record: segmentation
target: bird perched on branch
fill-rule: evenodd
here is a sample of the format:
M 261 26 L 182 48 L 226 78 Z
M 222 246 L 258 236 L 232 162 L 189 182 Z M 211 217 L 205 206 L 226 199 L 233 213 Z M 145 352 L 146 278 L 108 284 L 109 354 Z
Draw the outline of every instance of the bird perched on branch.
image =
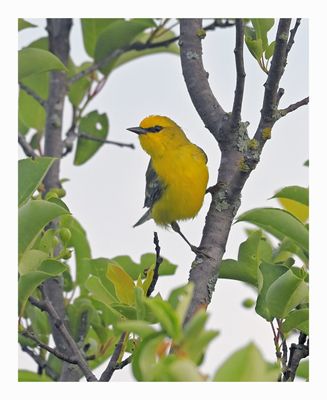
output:
M 177 221 L 190 219 L 195 217 L 202 206 L 208 181 L 207 156 L 201 148 L 190 142 L 181 128 L 168 117 L 154 115 L 144 118 L 138 126 L 126 129 L 139 135 L 140 143 L 145 152 L 149 154 L 151 158 L 146 173 L 146 186 L 144 207 L 148 208 L 147 212 L 135 223 L 134 228 L 152 218 L 158 225 L 171 226 L 190 246 L 193 251 L 197 250 L 196 246 L 191 245 L 179 228 Z

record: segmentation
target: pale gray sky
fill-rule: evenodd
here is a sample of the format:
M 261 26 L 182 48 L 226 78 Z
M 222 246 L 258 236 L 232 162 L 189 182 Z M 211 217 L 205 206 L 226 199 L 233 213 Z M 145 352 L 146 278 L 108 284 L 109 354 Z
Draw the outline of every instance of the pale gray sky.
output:
M 79 167 L 72 166 L 73 154 L 68 156 L 62 161 L 61 175 L 71 180 L 64 185 L 67 191 L 65 200 L 71 211 L 87 231 L 93 257 L 111 257 L 128 254 L 137 262 L 142 254 L 153 251 L 153 230 L 158 232 L 163 256 L 179 266 L 174 276 L 160 279 L 156 289 L 165 297 L 171 289 L 186 283 L 190 266 L 194 257 L 182 240 L 173 232 L 156 227 L 152 220 L 133 230 L 133 225 L 143 212 L 145 173 L 148 157 L 140 147 L 136 135 L 126 131 L 127 127 L 138 125 L 141 119 L 150 114 L 167 115 L 177 122 L 192 141 L 204 149 L 209 159 L 209 185 L 216 182 L 220 154 L 215 141 L 204 127 L 191 102 L 182 75 L 179 57 L 169 54 L 162 54 L 146 57 L 124 65 L 112 73 L 103 91 L 88 107 L 88 111 L 97 110 L 108 113 L 110 127 L 109 139 L 136 143 L 136 150 L 122 149 L 107 144 L 87 163 Z M 276 123 L 270 142 L 266 144 L 260 163 L 249 179 L 243 192 L 240 213 L 255 207 L 279 205 L 275 200 L 268 200 L 276 190 L 288 185 L 308 186 L 308 169 L 302 166 L 304 161 L 308 159 L 308 107 L 303 107 Z M 255 341 L 268 361 L 274 361 L 274 349 L 270 325 L 251 310 L 244 309 L 241 304 L 246 297 L 255 298 L 253 290 L 239 282 L 219 280 L 209 310 L 210 315 L 208 327 L 222 331 L 220 336 L 213 341 L 201 369 L 204 373 L 212 375 L 219 364 L 235 350 L 251 341 Z M 231 111 L 235 84 L 234 47 L 234 28 L 209 31 L 203 43 L 205 68 L 209 73 L 209 82 L 218 100 L 226 111 Z M 308 92 L 308 20 L 303 20 L 296 37 L 281 85 L 286 90 L 279 107 L 285 107 L 307 96 Z M 259 121 L 265 76 L 245 47 L 246 84 L 242 118 L 250 122 L 249 133 L 253 134 Z M 181 224 L 184 233 L 192 243 L 199 244 L 204 220 L 210 200 L 208 195 L 202 209 L 195 219 Z M 243 230 L 250 226 L 240 222 L 232 227 L 224 258 L 237 258 L 238 245 L 246 238 Z M 71 36 L 72 58 L 78 64 L 88 59 L 83 48 L 79 20 L 75 20 Z M 24 46 L 40 36 L 45 36 L 46 32 L 41 27 L 20 32 L 20 45 Z M 113 381 L 133 380 L 129 369 L 115 372 Z M 21 367 L 35 369 L 33 362 L 24 353 L 21 357 Z M 68 103 L 65 112 L 65 127 L 69 126 L 70 112 Z M 29 20 L 43 27 L 45 20 Z

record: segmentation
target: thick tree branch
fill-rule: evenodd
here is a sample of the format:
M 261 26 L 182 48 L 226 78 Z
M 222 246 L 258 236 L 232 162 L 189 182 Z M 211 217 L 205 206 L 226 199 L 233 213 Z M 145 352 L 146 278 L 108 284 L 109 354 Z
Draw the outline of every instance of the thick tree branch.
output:
M 279 116 L 277 106 L 283 92 L 278 88 L 286 63 L 286 50 L 290 24 L 290 20 L 281 19 L 278 26 L 275 51 L 266 83 L 260 122 L 254 139 L 250 140 L 247 134 L 247 123 L 238 122 L 238 126 L 233 121 L 240 120 L 240 109 L 242 102 L 240 98 L 234 100 L 234 112 L 231 117 L 224 111 L 211 91 L 202 62 L 202 47 L 199 35 L 202 25 L 200 19 L 180 19 L 181 36 L 180 40 L 182 69 L 186 85 L 196 110 L 211 133 L 217 139 L 222 153 L 217 182 L 211 190 L 212 200 L 207 216 L 200 245 L 201 253 L 197 255 L 192 265 L 189 278 L 195 285 L 194 294 L 185 321 L 186 323 L 199 308 L 206 308 L 210 302 L 217 280 L 222 259 L 233 219 L 240 205 L 241 192 L 248 177 L 259 161 L 262 149 L 269 136 L 271 127 L 277 121 Z M 241 52 L 236 52 L 235 57 L 236 65 L 239 72 L 237 86 L 238 96 L 242 96 L 243 92 L 244 77 L 242 65 Z M 238 22 L 236 48 L 240 48 L 240 42 L 242 34 L 240 23 Z
M 19 133 L 18 136 L 18 141 L 26 156 L 34 158 L 38 157 L 37 153 L 35 151 L 32 146 L 28 143 L 23 135 Z
M 204 123 L 206 128 L 211 132 L 219 143 L 222 139 L 222 129 L 225 112 L 215 97 L 210 87 L 208 80 L 208 74 L 204 69 L 202 58 L 202 47 L 201 43 L 202 21 L 199 19 L 180 19 L 180 40 L 181 58 L 183 75 L 192 101 L 199 115 Z
M 62 125 L 64 101 L 67 92 L 66 77 L 66 73 L 59 71 L 53 71 L 50 73 L 49 86 L 49 94 L 46 107 L 46 117 L 44 145 L 44 155 L 57 158 L 48 172 L 44 180 L 45 189 L 45 193 L 55 187 L 60 187 L 60 160 L 62 152 Z M 69 40 L 69 36 L 72 24 L 72 19 L 47 19 L 47 27 L 49 42 L 49 50 L 54 54 L 67 66 L 67 63 L 70 49 Z M 49 299 L 60 319 L 64 324 L 69 325 L 66 318 L 63 294 L 63 282 L 62 278 L 58 277 L 45 281 L 43 285 L 43 293 Z M 62 334 L 62 332 L 57 325 L 56 320 L 50 315 L 50 321 L 53 337 L 57 348 L 59 352 L 72 355 L 72 351 Z M 59 380 L 64 381 L 76 381 L 80 379 L 81 375 L 81 371 L 78 366 L 64 362 L 61 374 Z M 55 226 L 55 223 L 50 226 Z
M 302 359 L 309 356 L 309 341 L 305 344 L 307 337 L 304 333 L 300 333 L 298 341 L 298 344 L 292 343 L 290 348 L 290 352 L 289 359 L 286 371 L 284 372 L 283 381 L 285 382 L 294 381 L 299 364 Z

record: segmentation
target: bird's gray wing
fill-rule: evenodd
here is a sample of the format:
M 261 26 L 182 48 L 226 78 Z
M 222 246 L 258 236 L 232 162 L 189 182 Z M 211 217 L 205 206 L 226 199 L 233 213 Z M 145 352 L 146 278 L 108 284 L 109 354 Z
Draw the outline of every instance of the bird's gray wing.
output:
M 150 219 L 151 219 L 151 209 L 155 202 L 159 200 L 166 186 L 164 184 L 160 179 L 152 166 L 152 163 L 150 159 L 146 173 L 146 183 L 145 196 L 144 207 L 150 208 L 146 212 L 134 226 L 134 227 L 139 225 Z

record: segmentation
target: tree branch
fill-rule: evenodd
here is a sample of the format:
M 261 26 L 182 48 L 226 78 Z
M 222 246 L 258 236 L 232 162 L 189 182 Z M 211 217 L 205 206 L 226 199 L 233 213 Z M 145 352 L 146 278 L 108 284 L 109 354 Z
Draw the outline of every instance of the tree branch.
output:
M 78 362 L 77 358 L 73 356 L 69 356 L 60 352 L 56 349 L 51 347 L 44 343 L 40 341 L 34 333 L 27 330 L 26 330 L 22 332 L 22 335 L 34 341 L 40 348 L 44 349 L 58 358 L 64 361 L 66 361 L 72 364 L 78 364 Z M 86 357 L 86 360 L 92 360 L 94 359 L 94 355 Z
M 287 108 L 278 110 L 281 117 L 283 117 L 287 115 L 287 114 L 296 110 L 300 107 L 308 104 L 309 102 L 309 97 L 307 97 L 295 103 L 288 106 Z
M 261 118 L 256 132 L 254 137 L 258 142 L 262 146 L 269 137 L 262 135 L 264 129 L 271 129 L 278 118 L 277 105 L 280 98 L 278 93 L 279 83 L 285 69 L 287 58 L 287 53 L 286 51 L 288 43 L 288 37 L 291 21 L 291 19 L 280 19 L 277 31 L 275 49 L 267 79 L 264 85 L 265 87 L 263 103 L 261 114 Z
M 49 81 L 49 94 L 46 109 L 46 119 L 44 139 L 44 155 L 57 158 L 49 170 L 44 180 L 45 190 L 45 194 L 54 187 L 61 187 L 60 180 L 60 160 L 62 152 L 62 125 L 64 101 L 67 93 L 66 74 L 61 71 L 51 71 Z M 72 19 L 61 19 L 51 18 L 47 20 L 47 27 L 49 42 L 49 50 L 54 54 L 66 65 L 67 65 L 70 50 L 69 37 L 72 24 Z M 46 280 L 43 285 L 43 294 L 49 299 L 60 319 L 64 324 L 68 324 L 65 312 L 65 308 L 63 294 L 63 280 L 60 276 Z M 56 347 L 62 353 L 67 353 L 72 356 L 72 351 L 70 347 L 67 348 L 67 342 L 62 335 L 62 330 L 57 326 L 57 322 L 50 314 L 49 318 Z M 81 377 L 81 371 L 78 366 L 64 362 L 59 380 L 62 381 L 78 381 Z M 49 225 L 53 228 L 57 225 L 53 223 Z M 55 252 L 59 252 L 58 248 Z
M 157 232 L 154 232 L 154 239 L 153 241 L 155 245 L 156 258 L 156 262 L 155 264 L 153 277 L 150 285 L 145 296 L 150 297 L 155 287 L 158 280 L 159 274 L 159 268 L 161 264 L 163 261 L 162 257 L 160 256 L 160 252 L 161 250 Z
M 37 153 L 35 151 L 32 146 L 28 143 L 23 135 L 19 133 L 18 136 L 18 141 L 26 156 L 30 157 L 34 159 L 38 157 Z
M 244 68 L 243 52 L 244 36 L 244 27 L 242 19 L 236 19 L 236 43 L 234 52 L 235 56 L 237 79 L 232 112 L 231 119 L 231 126 L 232 130 L 236 129 L 241 121 L 241 113 L 243 98 L 245 79 L 246 74 Z
M 105 370 L 102 374 L 100 378 L 100 381 L 104 382 L 108 382 L 111 378 L 116 368 L 116 366 L 121 355 L 122 349 L 128 334 L 127 332 L 123 332 L 121 335 L 119 340 L 115 346 L 115 349 L 113 353 L 109 363 Z
M 241 192 L 248 177 L 259 161 L 261 152 L 270 132 L 264 132 L 265 127 L 271 128 L 278 118 L 277 105 L 283 91 L 277 89 L 286 64 L 286 49 L 289 30 L 290 20 L 281 19 L 278 26 L 275 50 L 266 84 L 260 122 L 254 140 L 250 140 L 247 133 L 247 124 L 240 122 L 237 127 L 231 125 L 232 118 L 238 120 L 241 102 L 239 98 L 234 100 L 234 113 L 231 118 L 222 108 L 212 92 L 203 66 L 201 41 L 199 35 L 203 23 L 198 19 L 180 19 L 181 36 L 180 40 L 182 69 L 186 85 L 195 108 L 208 129 L 218 142 L 221 152 L 221 160 L 219 168 L 217 182 L 212 189 L 212 201 L 207 215 L 200 245 L 201 253 L 196 256 L 191 268 L 189 278 L 194 284 L 194 294 L 184 322 L 185 324 L 199 308 L 206 308 L 210 302 L 219 274 L 219 270 L 233 219 L 240 205 Z M 238 95 L 243 95 L 243 77 L 241 53 L 235 53 L 237 67 L 240 72 L 238 82 Z M 242 38 L 241 26 L 237 22 L 237 46 Z M 265 137 L 262 132 L 267 133 Z
M 45 344 L 40 342 L 34 335 L 28 336 L 36 342 L 41 347 L 45 349 L 53 354 L 57 357 L 64 360 L 71 364 L 77 364 L 82 371 L 88 382 L 89 381 L 97 381 L 97 379 L 88 366 L 86 361 L 81 351 L 69 332 L 65 325 L 63 320 L 58 313 L 48 297 L 44 292 L 43 283 L 40 288 L 44 299 L 40 301 L 32 297 L 29 298 L 29 300 L 33 305 L 37 307 L 42 311 L 46 311 L 49 315 L 51 320 L 69 348 L 69 353 L 67 353 L 67 348 L 65 345 L 65 354 L 61 350 L 53 349 Z
M 127 147 L 133 149 L 135 149 L 135 145 L 132 143 L 125 143 L 114 141 L 104 139 L 95 137 L 83 132 L 79 133 L 76 133 L 76 136 L 88 140 L 94 141 L 105 144 L 110 144 L 115 145 L 121 147 Z
M 283 381 L 286 382 L 294 381 L 296 374 L 297 369 L 302 358 L 306 358 L 309 354 L 309 343 L 305 344 L 307 337 L 304 333 L 300 333 L 298 341 L 298 344 L 292 343 L 290 350 L 289 361 L 287 367 L 287 369 L 284 374 Z
M 225 112 L 215 97 L 210 87 L 208 80 L 208 74 L 204 69 L 202 58 L 202 48 L 201 41 L 202 21 L 199 19 L 180 19 L 180 42 L 182 70 L 187 87 L 190 96 L 194 106 L 206 127 L 213 135 L 220 145 L 222 143 L 223 125 Z
M 295 24 L 294 28 L 290 30 L 290 37 L 287 46 L 286 51 L 287 56 L 292 47 L 294 43 L 294 39 L 298 29 L 301 23 L 301 18 L 297 18 Z
M 36 354 L 33 350 L 26 346 L 22 346 L 22 351 L 27 353 L 36 363 L 38 366 L 38 374 L 40 374 L 41 375 L 43 370 L 45 370 L 47 375 L 52 379 L 53 379 L 55 382 L 58 378 L 57 374 L 48 366 L 46 360 L 42 359 L 40 355 Z

